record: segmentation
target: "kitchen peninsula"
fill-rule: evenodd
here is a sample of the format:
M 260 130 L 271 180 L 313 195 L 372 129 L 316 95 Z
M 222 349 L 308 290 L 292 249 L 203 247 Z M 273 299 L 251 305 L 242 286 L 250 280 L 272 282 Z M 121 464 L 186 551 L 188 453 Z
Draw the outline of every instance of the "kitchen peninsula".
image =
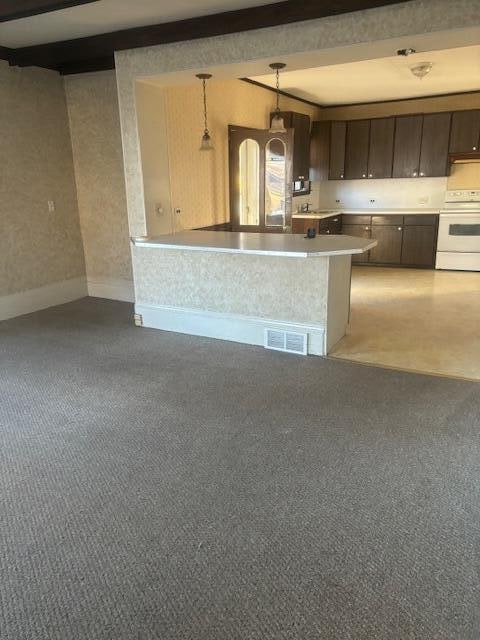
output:
M 300 235 L 265 233 L 187 231 L 176 234 L 132 239 L 135 264 L 137 322 L 143 326 L 258 345 L 263 345 L 269 329 L 279 335 L 285 332 L 306 336 L 306 353 L 324 356 L 344 336 L 349 316 L 351 265 L 352 256 L 368 251 L 376 245 L 376 240 L 346 236 L 319 236 L 307 239 Z

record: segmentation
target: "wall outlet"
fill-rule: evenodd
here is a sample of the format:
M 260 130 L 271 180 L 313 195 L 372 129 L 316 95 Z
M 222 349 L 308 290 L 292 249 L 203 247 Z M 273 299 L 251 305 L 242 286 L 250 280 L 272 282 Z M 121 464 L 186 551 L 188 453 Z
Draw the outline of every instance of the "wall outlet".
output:
M 47 201 L 48 212 L 51 213 L 55 212 L 55 202 L 52 200 L 48 200 L 50 201 Z
M 178 215 L 182 214 L 181 213 L 181 209 L 177 207 L 175 208 L 174 209 L 174 213 Z
M 142 327 L 143 325 L 143 317 L 141 314 L 135 313 L 134 316 L 134 322 L 135 326 Z

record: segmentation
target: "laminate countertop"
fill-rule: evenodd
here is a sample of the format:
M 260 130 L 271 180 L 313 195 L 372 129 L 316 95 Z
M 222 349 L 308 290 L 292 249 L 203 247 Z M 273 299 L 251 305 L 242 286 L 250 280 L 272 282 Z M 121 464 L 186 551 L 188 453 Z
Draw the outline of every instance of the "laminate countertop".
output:
M 340 235 L 318 235 L 314 238 L 306 238 L 299 234 L 198 231 L 185 231 L 180 233 L 150 237 L 132 238 L 133 244 L 138 247 L 143 247 L 198 251 L 261 255 L 304 258 L 327 256 L 361 254 L 376 246 L 376 240 L 372 239 Z
M 409 208 L 405 208 L 389 209 L 385 208 L 371 209 L 348 209 L 344 209 L 311 211 L 307 213 L 298 212 L 292 215 L 292 219 L 324 219 L 343 214 L 354 215 L 368 215 L 372 216 L 377 215 L 437 215 L 441 212 L 439 209 L 423 208 L 419 209 Z

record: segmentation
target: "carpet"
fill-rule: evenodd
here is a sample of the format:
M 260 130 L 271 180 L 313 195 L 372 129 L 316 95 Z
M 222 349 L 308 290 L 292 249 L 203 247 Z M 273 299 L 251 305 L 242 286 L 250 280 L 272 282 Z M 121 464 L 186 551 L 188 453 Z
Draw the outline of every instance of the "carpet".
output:
M 477 383 L 374 368 L 336 360 L 288 355 L 248 346 L 133 327 L 131 305 L 90 298 L 0 323 L 0 639 L 5 640 L 252 640 L 289 639 L 474 640 L 480 635 L 479 559 L 480 519 L 480 388 Z

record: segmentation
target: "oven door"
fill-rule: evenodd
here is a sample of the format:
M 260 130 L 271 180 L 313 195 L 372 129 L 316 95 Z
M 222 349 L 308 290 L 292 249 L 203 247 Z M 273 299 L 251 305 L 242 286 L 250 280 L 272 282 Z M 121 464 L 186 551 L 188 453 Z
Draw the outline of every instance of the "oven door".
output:
M 480 212 L 462 214 L 458 213 L 450 214 L 440 213 L 437 248 L 439 252 L 450 252 L 473 253 L 480 252 Z

